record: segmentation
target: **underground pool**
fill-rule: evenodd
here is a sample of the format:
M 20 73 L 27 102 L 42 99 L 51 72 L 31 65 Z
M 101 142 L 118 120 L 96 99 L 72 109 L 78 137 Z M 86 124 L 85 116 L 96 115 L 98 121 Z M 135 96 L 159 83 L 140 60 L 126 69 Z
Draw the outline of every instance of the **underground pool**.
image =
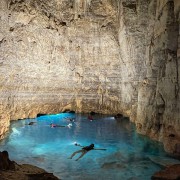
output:
M 162 166 L 156 162 L 170 157 L 164 152 L 162 144 L 151 140 L 147 137 L 137 134 L 135 130 L 135 126 L 126 118 L 119 120 L 117 120 L 110 116 L 104 115 L 95 115 L 92 121 L 88 120 L 88 114 L 83 114 L 61 113 L 60 114 L 40 116 L 34 119 L 30 119 L 15 121 L 11 123 L 10 131 L 6 137 L 6 138 L 0 141 L 0 151 L 6 150 L 10 153 L 10 158 L 18 163 L 29 163 L 45 169 L 63 180 L 118 180 L 128 180 L 133 179 L 142 180 L 151 179 L 151 176 L 157 171 L 161 170 Z M 80 159 L 76 161 L 80 154 L 76 154 L 72 159 L 69 159 L 72 153 L 81 149 L 81 147 L 75 145 L 75 142 L 84 146 L 94 144 L 96 148 L 104 148 L 107 150 L 92 150 L 87 153 Z M 57 124 L 61 127 L 51 127 L 50 124 Z M 31 122 L 36 122 L 32 125 L 27 125 Z M 74 118 L 75 122 L 69 120 Z M 70 127 L 66 125 L 71 124 Z

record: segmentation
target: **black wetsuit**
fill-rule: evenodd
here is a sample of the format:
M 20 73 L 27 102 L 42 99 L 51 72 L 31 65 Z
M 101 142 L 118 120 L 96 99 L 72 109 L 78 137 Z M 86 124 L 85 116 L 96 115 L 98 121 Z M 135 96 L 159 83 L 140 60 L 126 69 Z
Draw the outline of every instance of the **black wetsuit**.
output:
M 88 151 L 89 151 L 93 149 L 94 149 L 94 147 L 90 145 L 91 146 L 86 146 L 81 149 Z

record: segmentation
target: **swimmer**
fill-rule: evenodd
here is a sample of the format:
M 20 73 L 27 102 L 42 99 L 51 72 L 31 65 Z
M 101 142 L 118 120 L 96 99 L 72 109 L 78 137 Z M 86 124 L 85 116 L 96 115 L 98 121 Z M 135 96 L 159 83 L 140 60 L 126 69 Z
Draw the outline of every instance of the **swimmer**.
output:
M 82 153 L 81 154 L 76 160 L 77 161 L 81 158 L 88 152 L 91 150 L 107 150 L 105 149 L 99 148 L 101 149 L 94 148 L 94 144 L 90 144 L 89 146 L 82 146 L 79 144 L 76 143 L 73 145 L 82 147 L 82 149 L 75 152 L 68 158 L 71 159 L 78 153 Z
M 66 127 L 71 128 L 72 127 L 72 123 L 70 123 L 67 125 L 59 125 L 51 123 L 50 126 L 51 128 L 60 127 Z
M 90 114 L 88 117 L 88 120 L 92 121 L 93 119 L 93 118 Z
M 59 125 L 51 123 L 50 126 L 51 128 L 60 127 L 65 127 L 67 126 L 61 125 Z
M 69 128 L 73 127 L 72 126 L 72 123 L 70 123 L 66 126 Z
M 35 122 L 30 122 L 27 124 L 24 125 L 33 125 L 37 123 Z
M 69 122 L 74 122 L 76 120 L 73 118 L 66 118 L 64 119 L 71 121 Z

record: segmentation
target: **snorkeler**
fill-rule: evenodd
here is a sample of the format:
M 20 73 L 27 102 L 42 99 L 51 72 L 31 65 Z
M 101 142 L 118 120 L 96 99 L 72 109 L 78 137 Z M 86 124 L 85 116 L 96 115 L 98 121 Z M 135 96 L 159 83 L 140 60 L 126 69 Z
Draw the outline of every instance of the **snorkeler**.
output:
M 88 151 L 93 150 L 107 150 L 105 149 L 100 148 L 102 149 L 96 149 L 94 148 L 94 144 L 90 144 L 89 146 L 82 146 L 79 144 L 76 143 L 73 145 L 82 147 L 82 149 L 75 152 L 68 158 L 70 159 L 74 158 L 72 157 L 74 156 L 78 153 L 82 153 L 81 154 L 76 160 L 77 161 L 85 155 Z
M 27 124 L 24 125 L 33 125 L 37 123 L 35 122 L 30 122 Z
M 67 125 L 59 125 L 51 123 L 50 126 L 51 128 L 60 127 L 68 127 L 68 128 L 72 127 L 72 123 L 70 123 Z
M 66 117 L 65 119 L 71 122 L 75 122 L 75 118 L 70 118 Z
M 72 126 L 72 123 L 70 123 L 66 126 L 69 128 L 73 127 Z
M 51 128 L 60 127 L 67 127 L 64 125 L 59 125 L 51 123 L 50 126 Z
M 88 115 L 88 120 L 92 121 L 93 120 L 93 116 L 92 115 Z

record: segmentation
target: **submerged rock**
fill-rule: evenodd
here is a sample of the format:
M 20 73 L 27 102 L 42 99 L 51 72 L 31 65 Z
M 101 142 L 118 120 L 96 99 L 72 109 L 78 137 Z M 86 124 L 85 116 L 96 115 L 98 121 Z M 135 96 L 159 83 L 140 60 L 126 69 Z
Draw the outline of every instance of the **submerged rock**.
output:
M 122 169 L 126 168 L 126 165 L 121 163 L 119 163 L 115 161 L 114 162 L 110 162 L 104 163 L 101 167 L 101 168 L 108 169 L 116 169 L 114 168 L 118 169 Z
M 151 161 L 159 165 L 166 167 L 176 164 L 180 164 L 180 161 L 176 159 L 170 158 L 167 157 L 162 159 L 162 158 L 155 156 L 148 156 Z

